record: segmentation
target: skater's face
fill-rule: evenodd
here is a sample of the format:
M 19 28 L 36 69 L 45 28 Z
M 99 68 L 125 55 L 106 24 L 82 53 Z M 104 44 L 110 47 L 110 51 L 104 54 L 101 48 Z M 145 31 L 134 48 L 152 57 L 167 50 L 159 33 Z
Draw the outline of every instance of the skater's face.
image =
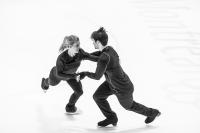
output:
M 99 41 L 94 41 L 96 40 L 92 39 L 93 43 L 95 49 L 99 49 Z
M 69 49 L 70 48 L 68 40 L 65 40 L 63 43 L 64 50 Z
M 75 43 L 69 48 L 71 49 L 76 53 L 78 53 L 80 48 L 80 46 L 79 42 Z
M 70 49 L 70 50 L 75 52 L 73 53 L 78 53 L 80 48 L 80 42 L 78 41 L 74 43 L 71 45 L 69 45 L 69 41 L 67 40 L 65 40 L 64 45 L 65 49 Z

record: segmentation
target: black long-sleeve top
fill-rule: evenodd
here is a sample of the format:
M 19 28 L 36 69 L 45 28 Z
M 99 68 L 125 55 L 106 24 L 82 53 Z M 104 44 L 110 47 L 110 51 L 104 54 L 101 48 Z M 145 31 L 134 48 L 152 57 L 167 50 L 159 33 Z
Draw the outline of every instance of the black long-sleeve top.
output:
M 133 87 L 133 85 L 130 80 L 126 73 L 123 70 L 119 62 L 119 57 L 117 53 L 112 47 L 108 46 L 107 47 L 102 50 L 102 51 L 95 55 L 98 55 L 99 53 L 99 58 L 97 63 L 97 67 L 95 73 L 90 72 L 86 72 L 86 75 L 90 78 L 98 80 L 104 75 L 105 75 L 106 81 L 114 88 L 119 90 L 120 91 L 130 90 L 131 87 Z
M 78 53 L 74 56 L 73 57 L 69 56 L 68 51 L 68 50 L 65 51 L 58 56 L 56 63 L 57 76 L 61 79 L 63 80 L 74 79 L 76 78 L 76 72 L 80 65 L 82 60 L 86 60 L 97 61 L 98 59 L 98 57 L 97 56 L 93 56 L 93 55 L 86 52 L 82 49 L 80 49 Z

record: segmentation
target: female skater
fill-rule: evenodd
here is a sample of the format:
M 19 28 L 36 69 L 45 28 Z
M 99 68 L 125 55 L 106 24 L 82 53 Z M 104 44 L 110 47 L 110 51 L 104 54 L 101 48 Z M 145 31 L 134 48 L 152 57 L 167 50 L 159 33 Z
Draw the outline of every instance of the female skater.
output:
M 109 124 L 116 125 L 118 121 L 118 120 L 117 116 L 115 112 L 111 110 L 110 106 L 107 100 L 108 96 L 115 94 L 120 104 L 126 109 L 143 115 L 147 117 L 145 121 L 146 125 L 147 124 L 153 121 L 156 117 L 160 115 L 160 113 L 157 109 L 149 108 L 141 104 L 134 101 L 133 98 L 132 94 L 134 90 L 134 87 L 131 81 L 128 76 L 123 70 L 120 64 L 119 63 L 119 57 L 115 50 L 110 46 L 107 46 L 108 38 L 108 36 L 104 29 L 105 28 L 101 28 L 97 31 L 94 31 L 91 36 L 95 49 L 99 49 L 100 51 L 99 59 L 97 65 L 97 67 L 95 73 L 89 72 L 82 72 L 78 74 L 82 76 L 82 77 L 87 76 L 93 79 L 98 80 L 104 75 L 105 75 L 106 81 L 103 82 L 98 88 L 94 94 L 93 97 L 96 103 L 100 109 L 103 114 L 106 118 L 105 120 L 99 122 L 98 125 L 103 127 L 109 125 Z
M 44 91 L 48 90 L 50 85 L 53 86 L 55 86 L 60 83 L 61 80 L 67 81 L 67 82 L 73 90 L 74 92 L 71 96 L 68 103 L 65 108 L 66 112 L 74 113 L 77 109 L 75 105 L 80 96 L 83 94 L 82 85 L 79 79 L 83 78 L 84 77 L 77 76 L 76 72 L 80 65 L 81 61 L 81 60 L 86 59 L 93 61 L 97 61 L 97 58 L 87 53 L 80 48 L 80 44 L 79 39 L 78 37 L 74 35 L 69 35 L 71 36 L 66 36 L 63 41 L 62 45 L 61 45 L 59 50 L 61 53 L 58 57 L 56 62 L 56 66 L 54 66 L 51 70 L 48 78 L 42 78 L 42 81 L 41 86 Z

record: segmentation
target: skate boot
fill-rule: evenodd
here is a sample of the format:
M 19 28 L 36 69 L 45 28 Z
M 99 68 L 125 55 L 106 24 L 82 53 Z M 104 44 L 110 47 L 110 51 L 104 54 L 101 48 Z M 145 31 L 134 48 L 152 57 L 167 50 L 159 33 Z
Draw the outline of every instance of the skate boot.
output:
M 152 115 L 151 116 L 147 116 L 146 120 L 145 121 L 146 124 L 148 124 L 152 122 L 153 122 L 156 117 L 160 116 L 161 112 L 158 111 L 160 110 L 154 109 L 153 108 Z
M 109 125 L 109 124 L 113 124 L 111 125 L 116 126 L 118 121 L 118 120 L 117 116 L 113 116 L 115 117 L 106 118 L 105 120 L 98 122 L 98 126 L 103 127 L 105 127 Z
M 48 86 L 45 82 L 45 78 L 42 78 L 41 87 L 43 90 L 48 90 L 49 88 L 49 84 Z
M 65 108 L 66 112 L 69 113 L 75 113 L 77 111 L 77 107 L 75 105 L 71 105 L 67 104 Z

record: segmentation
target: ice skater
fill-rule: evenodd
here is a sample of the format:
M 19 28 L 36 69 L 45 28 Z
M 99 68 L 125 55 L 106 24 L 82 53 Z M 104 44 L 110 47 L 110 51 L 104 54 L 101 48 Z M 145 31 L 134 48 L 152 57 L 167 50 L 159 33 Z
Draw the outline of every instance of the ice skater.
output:
M 50 85 L 53 86 L 55 86 L 59 84 L 61 80 L 63 80 L 67 82 L 73 90 L 74 92 L 71 96 L 68 103 L 65 108 L 66 112 L 73 113 L 77 111 L 77 107 L 75 105 L 80 96 L 83 94 L 82 85 L 80 81 L 80 80 L 82 77 L 76 74 L 76 72 L 80 65 L 82 60 L 87 59 L 93 61 L 97 61 L 98 59 L 84 51 L 84 50 L 80 48 L 80 42 L 78 37 L 74 35 L 69 35 L 71 36 L 66 36 L 63 41 L 62 45 L 61 45 L 59 50 L 61 54 L 58 57 L 56 62 L 56 66 L 54 66 L 51 70 L 48 78 L 42 78 L 41 86 L 44 91 L 48 90 Z
M 116 113 L 112 110 L 107 100 L 108 96 L 115 94 L 120 104 L 127 110 L 135 112 L 140 114 L 146 116 L 145 123 L 148 124 L 152 122 L 155 118 L 161 114 L 159 110 L 147 107 L 133 100 L 133 96 L 132 96 L 134 89 L 134 87 L 131 81 L 128 76 L 123 70 L 119 62 L 119 57 L 117 53 L 111 46 L 107 46 L 108 39 L 108 35 L 103 27 L 102 26 L 99 30 L 95 31 L 91 34 L 91 38 L 93 42 L 95 49 L 99 49 L 101 51 L 97 52 L 96 51 L 96 56 L 99 56 L 99 59 L 97 63 L 97 67 L 95 73 L 89 72 L 82 72 L 78 74 L 82 76 L 80 77 L 84 77 L 86 76 L 92 79 L 99 80 L 104 74 L 106 79 L 102 84 L 101 84 L 95 92 L 93 96 L 93 98 L 103 114 L 106 118 L 105 120 L 98 122 L 98 126 L 104 127 L 110 124 L 114 126 L 117 124 L 118 120 Z

